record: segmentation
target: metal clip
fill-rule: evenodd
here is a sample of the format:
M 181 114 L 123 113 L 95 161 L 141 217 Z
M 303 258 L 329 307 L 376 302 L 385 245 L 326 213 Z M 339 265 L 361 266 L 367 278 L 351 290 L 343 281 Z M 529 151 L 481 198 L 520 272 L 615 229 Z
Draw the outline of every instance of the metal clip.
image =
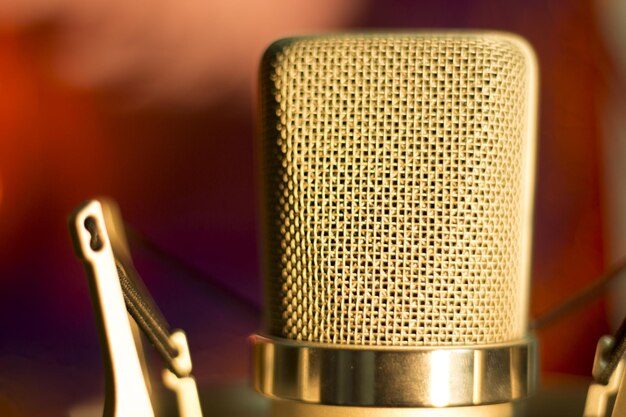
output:
M 608 384 L 604 385 L 594 381 L 589 387 L 583 417 L 606 417 L 608 412 L 609 402 L 611 398 L 616 396 L 615 401 L 611 415 L 613 417 L 626 417 L 626 395 L 624 391 L 626 376 L 624 371 L 626 359 L 622 358 L 609 380 Z M 593 368 L 593 372 L 594 377 L 602 373 L 607 364 L 605 360 L 606 355 L 613 346 L 615 342 L 613 336 L 602 336 L 598 342 Z
M 151 417 L 155 415 L 150 396 L 150 388 L 138 329 L 128 312 L 118 268 L 120 264 L 129 274 L 135 274 L 120 214 L 116 204 L 111 201 L 101 199 L 87 202 L 78 208 L 70 218 L 70 229 L 77 254 L 85 264 L 90 285 L 104 358 L 106 385 L 104 417 Z M 168 341 L 177 353 L 169 365 L 173 372 L 166 368 L 163 372 L 164 385 L 176 394 L 181 417 L 202 417 L 196 384 L 191 374 L 192 366 L 185 332 L 178 330 L 169 335 Z
M 186 337 L 184 332 L 180 330 L 175 330 L 170 337 L 171 344 L 177 348 L 178 356 L 174 359 L 172 364 L 178 375 L 184 375 L 180 377 L 168 369 L 164 369 L 162 373 L 163 382 L 165 386 L 176 394 L 179 412 L 180 417 L 202 417 L 202 414 L 195 380 L 191 375 L 192 366 Z
M 74 212 L 70 220 L 70 229 L 74 238 L 76 252 L 86 265 L 104 358 L 106 385 L 104 417 L 154 417 L 154 411 L 150 399 L 148 386 L 142 368 L 140 356 L 134 337 L 117 272 L 116 263 L 110 233 L 115 227 L 111 206 L 101 201 L 94 200 L 86 203 Z

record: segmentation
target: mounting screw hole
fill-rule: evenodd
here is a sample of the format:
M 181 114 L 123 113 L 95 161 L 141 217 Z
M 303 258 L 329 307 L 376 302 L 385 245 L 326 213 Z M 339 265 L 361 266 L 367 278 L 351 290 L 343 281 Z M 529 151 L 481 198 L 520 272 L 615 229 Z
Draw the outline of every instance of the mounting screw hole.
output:
M 100 236 L 96 220 L 91 215 L 85 219 L 84 224 L 85 229 L 90 233 L 91 237 L 90 242 L 90 246 L 92 250 L 97 251 L 101 250 L 103 246 L 103 243 Z

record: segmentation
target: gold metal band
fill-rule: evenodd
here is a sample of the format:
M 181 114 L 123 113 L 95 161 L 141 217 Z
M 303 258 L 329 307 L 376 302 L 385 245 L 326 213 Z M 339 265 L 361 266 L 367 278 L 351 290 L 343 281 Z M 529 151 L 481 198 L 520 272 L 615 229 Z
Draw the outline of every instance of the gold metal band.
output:
M 254 354 L 253 383 L 256 390 L 272 398 L 318 404 L 375 407 L 449 407 L 503 403 L 525 398 L 534 391 L 536 383 L 536 342 L 532 336 L 513 343 L 459 348 L 443 347 L 439 348 L 355 346 L 318 344 L 254 335 L 251 339 Z

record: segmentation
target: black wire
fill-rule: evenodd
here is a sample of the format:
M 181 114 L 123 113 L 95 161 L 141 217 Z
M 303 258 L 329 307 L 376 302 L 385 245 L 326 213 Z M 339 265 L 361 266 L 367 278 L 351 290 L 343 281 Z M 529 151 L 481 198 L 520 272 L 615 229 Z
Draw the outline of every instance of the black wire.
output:
M 171 252 L 163 248 L 127 223 L 126 222 L 125 227 L 129 239 L 142 247 L 156 256 L 160 261 L 164 261 L 174 267 L 183 271 L 186 276 L 194 278 L 203 284 L 208 284 L 220 293 L 235 302 L 255 316 L 260 315 L 262 310 L 261 306 L 257 301 L 245 296 L 217 279 L 198 268 Z
M 122 263 L 116 260 L 116 266 L 127 310 L 149 342 L 157 351 L 169 370 L 181 378 L 181 376 L 173 365 L 173 361 L 180 354 L 170 343 L 171 331 L 168 323 L 132 265 L 128 271 Z M 179 258 L 155 244 L 130 226 L 126 225 L 126 230 L 129 237 L 154 254 L 159 258 L 185 270 L 191 276 L 202 277 L 203 282 L 208 281 L 222 293 L 235 300 L 240 304 L 256 313 L 260 313 L 260 306 L 248 299 L 199 270 L 189 265 Z
M 168 368 L 178 376 L 184 376 L 179 374 L 173 364 L 174 359 L 178 356 L 179 352 L 170 343 L 170 338 L 171 334 L 170 327 L 151 296 L 134 272 L 128 273 L 121 263 L 116 261 L 117 270 L 127 310 L 143 333 L 155 348 Z
M 626 256 L 616 264 L 586 287 L 576 293 L 565 301 L 561 303 L 546 313 L 542 314 L 534 320 L 533 329 L 542 329 L 552 324 L 559 319 L 582 307 L 595 298 L 601 295 L 611 283 L 617 280 L 622 272 L 626 271 Z

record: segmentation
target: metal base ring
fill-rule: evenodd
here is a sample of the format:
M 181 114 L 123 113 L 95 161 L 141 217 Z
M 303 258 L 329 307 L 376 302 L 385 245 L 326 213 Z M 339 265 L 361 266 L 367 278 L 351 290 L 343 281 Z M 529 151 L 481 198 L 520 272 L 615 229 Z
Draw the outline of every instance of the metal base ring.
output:
M 536 385 L 536 342 L 532 336 L 511 343 L 460 347 L 391 347 L 318 344 L 255 335 L 250 338 L 253 346 L 254 362 L 252 381 L 256 390 L 274 399 L 300 401 L 313 404 L 373 407 L 456 407 L 474 405 L 506 403 L 524 398 L 533 393 Z

